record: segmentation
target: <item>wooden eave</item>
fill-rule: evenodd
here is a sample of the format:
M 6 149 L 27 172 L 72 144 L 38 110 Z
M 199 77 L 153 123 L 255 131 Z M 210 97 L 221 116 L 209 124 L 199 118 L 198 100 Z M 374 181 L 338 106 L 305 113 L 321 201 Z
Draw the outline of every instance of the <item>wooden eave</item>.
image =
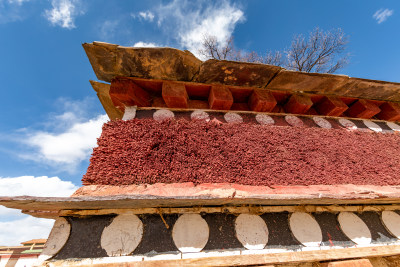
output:
M 368 99 L 373 100 L 400 102 L 400 83 L 349 77 L 344 75 L 309 73 L 287 70 L 277 66 L 261 64 L 213 60 L 201 61 L 189 52 L 171 48 L 143 48 L 125 47 L 113 44 L 98 42 L 84 43 L 83 46 L 95 73 L 99 80 L 109 82 L 118 76 L 151 79 L 159 79 L 175 81 L 193 82 L 211 84 L 221 84 L 231 86 L 242 86 L 282 90 L 292 92 L 301 92 Z

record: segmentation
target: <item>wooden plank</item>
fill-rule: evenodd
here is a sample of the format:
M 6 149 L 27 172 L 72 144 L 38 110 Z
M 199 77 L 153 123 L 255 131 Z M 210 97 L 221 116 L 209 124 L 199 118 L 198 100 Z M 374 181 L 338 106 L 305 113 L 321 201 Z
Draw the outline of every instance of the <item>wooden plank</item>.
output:
M 110 84 L 102 83 L 90 80 L 90 82 L 93 88 L 96 92 L 99 99 L 103 107 L 110 119 L 111 120 L 122 119 L 123 115 L 123 112 L 119 109 L 115 107 L 114 103 L 113 103 L 109 94 L 110 88 Z
M 377 211 L 400 210 L 400 205 L 358 205 L 350 206 L 328 205 L 324 206 L 308 205 L 302 206 L 235 206 L 207 207 L 202 206 L 169 208 L 152 208 L 130 209 L 106 209 L 72 210 L 62 210 L 59 212 L 59 216 L 83 216 L 96 215 L 119 214 L 171 214 L 194 213 L 245 213 L 258 214 L 276 212 L 309 212 L 307 213 L 316 212 L 341 212 L 345 211 L 352 212 Z M 28 212 L 22 211 L 26 213 Z
M 387 246 L 380 246 L 356 248 L 346 248 L 310 251 L 302 251 L 278 253 L 240 255 L 216 257 L 194 258 L 175 260 L 134 261 L 129 262 L 129 257 L 125 257 L 125 262 L 118 256 L 113 263 L 109 257 L 104 263 L 99 259 L 85 259 L 80 262 L 75 259 L 74 261 L 51 261 L 47 263 L 51 266 L 132 266 L 143 266 L 147 267 L 152 266 L 233 266 L 279 264 L 284 264 L 306 262 L 315 262 L 336 260 L 390 256 L 400 254 L 400 245 L 391 245 Z
M 355 260 L 338 261 L 327 263 L 323 263 L 322 262 L 321 267 L 374 267 L 368 259 L 357 259 Z
M 256 198 L 242 199 L 230 199 L 214 197 L 213 198 L 199 197 L 172 197 L 168 198 L 161 196 L 137 195 L 133 196 L 123 195 L 99 197 L 95 196 L 91 197 L 72 197 L 68 198 L 50 197 L 52 198 L 22 196 L 9 199 L 0 198 L 0 205 L 10 208 L 35 211 L 72 210 L 115 209 L 113 208 L 126 209 L 135 208 L 182 207 L 205 206 L 221 206 L 228 205 L 232 206 L 249 205 L 260 205 L 264 206 L 287 205 L 359 205 L 396 204 L 400 203 L 400 197 L 383 197 L 379 199 L 372 198 L 362 199 L 349 199 L 342 195 L 343 199 L 328 198 L 324 199 L 317 198 L 305 198 L 301 196 L 297 197 L 283 195 L 265 196 L 265 199 Z

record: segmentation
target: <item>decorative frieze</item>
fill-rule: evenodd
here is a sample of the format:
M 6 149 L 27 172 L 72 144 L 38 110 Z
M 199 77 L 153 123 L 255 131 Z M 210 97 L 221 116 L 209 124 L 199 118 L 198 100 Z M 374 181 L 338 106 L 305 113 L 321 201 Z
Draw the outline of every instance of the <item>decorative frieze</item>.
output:
M 61 221 L 65 226 L 65 230 L 71 228 L 71 234 L 65 235 L 62 244 L 59 235 L 50 235 L 47 246 L 57 244 L 57 249 L 47 254 L 57 260 L 68 259 L 73 254 L 75 258 L 115 257 L 124 255 L 137 257 L 141 260 L 155 260 L 176 259 L 217 256 L 223 256 L 227 253 L 239 255 L 263 253 L 281 253 L 297 251 L 324 250 L 357 247 L 366 247 L 386 245 L 399 245 L 400 225 L 400 211 L 367 211 L 359 213 L 346 211 L 340 212 L 320 212 L 314 213 L 296 212 L 292 213 L 284 212 L 260 213 L 256 214 L 246 213 L 235 214 L 231 213 L 189 213 L 177 214 L 173 213 L 107 215 L 75 218 L 67 216 L 68 224 L 63 217 L 57 221 L 53 232 L 59 230 Z

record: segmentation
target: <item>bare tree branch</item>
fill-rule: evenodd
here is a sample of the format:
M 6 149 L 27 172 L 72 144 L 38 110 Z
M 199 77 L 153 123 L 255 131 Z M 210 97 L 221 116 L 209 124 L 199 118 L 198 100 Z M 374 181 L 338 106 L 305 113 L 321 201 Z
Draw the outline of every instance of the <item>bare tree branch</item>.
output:
M 233 38 L 230 38 L 225 45 L 221 45 L 218 41 L 216 36 L 205 35 L 202 46 L 199 50 L 200 55 L 206 58 L 211 58 L 221 60 L 229 60 L 267 64 L 282 66 L 288 69 L 292 70 L 308 72 L 329 73 L 333 73 L 346 66 L 349 62 L 349 55 L 344 53 L 348 42 L 348 38 L 341 29 L 338 29 L 325 32 L 317 27 L 310 34 L 307 40 L 302 34 L 294 36 L 290 48 L 284 52 L 276 51 L 267 51 L 263 56 L 254 51 L 246 53 L 240 50 L 235 50 L 233 42 Z
M 204 35 L 203 38 L 202 48 L 198 50 L 198 53 L 202 56 L 208 59 L 212 59 L 225 60 L 229 58 L 233 52 L 233 38 L 231 37 L 224 46 L 219 42 L 218 41 L 216 36 L 206 35 Z
M 233 38 L 230 38 L 224 46 L 219 43 L 216 36 L 204 35 L 203 39 L 202 48 L 198 50 L 198 53 L 205 58 L 210 59 L 227 60 L 231 60 L 235 61 L 256 63 L 276 65 L 283 65 L 284 59 L 282 52 L 278 51 L 269 51 L 264 55 L 260 55 L 254 51 L 248 53 L 242 52 L 244 51 L 234 49 Z
M 294 70 L 308 72 L 329 73 L 333 73 L 347 65 L 349 61 L 349 55 L 342 55 L 346 48 L 348 42 L 348 38 L 341 29 L 324 32 L 318 28 L 315 28 L 310 34 L 308 40 L 306 41 L 303 35 L 298 35 L 294 37 L 290 48 L 287 53 L 287 63 L 286 68 Z

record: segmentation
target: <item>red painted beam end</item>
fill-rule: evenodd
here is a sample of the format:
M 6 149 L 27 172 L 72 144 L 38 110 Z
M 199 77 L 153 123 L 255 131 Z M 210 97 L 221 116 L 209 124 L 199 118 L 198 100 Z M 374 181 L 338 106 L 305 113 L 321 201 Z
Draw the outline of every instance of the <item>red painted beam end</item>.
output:
M 377 118 L 381 120 L 394 121 L 400 121 L 400 104 L 398 103 L 390 102 L 386 102 L 381 105 L 380 106 L 381 112 L 376 115 Z
M 215 85 L 211 87 L 211 88 L 208 100 L 210 108 L 210 109 L 221 110 L 230 110 L 231 107 L 234 101 L 231 91 L 225 86 L 221 86 Z
M 268 91 L 264 89 L 255 89 L 249 99 L 248 103 L 251 110 L 259 112 L 268 112 L 272 111 L 277 104 L 277 102 L 273 95 Z
M 162 86 L 162 96 L 168 108 L 187 108 L 189 107 L 188 102 L 188 95 L 186 91 L 185 85 L 182 83 L 180 83 L 165 81 Z
M 151 99 L 149 93 L 142 88 L 135 84 L 132 80 L 125 78 L 116 78 L 112 80 L 109 93 L 111 98 L 115 101 L 123 104 L 126 106 L 134 106 L 136 105 L 140 107 L 146 107 L 150 106 Z
M 329 97 L 324 97 L 319 103 L 315 105 L 315 108 L 318 113 L 325 116 L 337 116 L 337 117 L 343 114 L 348 108 L 348 107 L 340 98 L 331 96 L 327 96 Z
M 293 94 L 285 105 L 284 108 L 287 113 L 298 114 L 304 114 L 312 107 L 313 103 L 310 97 L 306 95 L 300 94 Z
M 349 117 L 353 117 L 367 119 L 371 118 L 375 115 L 379 113 L 381 111 L 379 107 L 369 101 L 362 99 L 360 99 L 352 105 L 346 112 Z

